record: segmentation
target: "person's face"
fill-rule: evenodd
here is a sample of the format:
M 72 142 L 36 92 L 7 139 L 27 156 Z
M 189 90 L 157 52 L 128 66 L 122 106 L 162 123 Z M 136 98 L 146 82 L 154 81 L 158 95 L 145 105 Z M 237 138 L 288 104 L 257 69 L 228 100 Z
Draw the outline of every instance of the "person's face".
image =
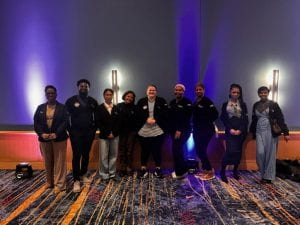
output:
M 48 101 L 48 102 L 52 102 L 56 100 L 57 94 L 55 90 L 51 88 L 48 88 L 45 93 L 46 97 Z
M 233 87 L 230 91 L 230 97 L 235 100 L 237 100 L 240 96 L 240 92 L 239 88 L 234 87 L 234 89 Z
M 178 99 L 182 98 L 184 93 L 184 89 L 182 87 L 178 86 L 174 88 L 174 94 L 177 99 Z
M 260 91 L 258 94 L 258 95 L 262 101 L 264 101 L 268 100 L 268 98 L 269 92 L 266 90 L 262 90 L 264 91 Z
M 83 82 L 79 84 L 78 89 L 80 93 L 87 94 L 89 91 L 89 85 L 87 83 Z
M 147 93 L 148 98 L 155 98 L 157 93 L 156 88 L 152 86 L 149 86 L 147 89 L 146 93 Z
M 125 97 L 124 100 L 125 104 L 131 104 L 132 103 L 134 99 L 134 95 L 132 93 L 128 93 Z
M 111 103 L 113 98 L 113 93 L 110 91 L 106 91 L 104 94 L 104 99 L 106 103 Z
M 195 90 L 195 93 L 197 97 L 203 97 L 205 92 L 205 89 L 200 86 L 197 86 Z

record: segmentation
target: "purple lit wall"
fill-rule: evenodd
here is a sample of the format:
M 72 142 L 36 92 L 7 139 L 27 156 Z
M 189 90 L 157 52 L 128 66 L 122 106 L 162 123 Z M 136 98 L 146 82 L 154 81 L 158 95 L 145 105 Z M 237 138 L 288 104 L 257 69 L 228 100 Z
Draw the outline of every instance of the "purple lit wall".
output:
M 278 101 L 285 115 L 286 121 L 290 128 L 295 129 L 300 129 L 300 117 L 294 116 L 300 113 L 300 107 L 296 98 L 300 94 L 298 86 L 300 79 L 300 69 L 299 65 L 300 55 L 299 47 L 300 29 L 300 20 L 298 10 L 300 7 L 300 2 L 296 0 L 282 1 L 270 1 L 266 0 L 244 1 L 234 0 L 224 1 L 219 0 L 215 1 L 201 1 L 201 66 L 200 79 L 204 81 L 207 86 L 207 93 L 215 102 L 220 108 L 222 103 L 227 99 L 229 86 L 232 83 L 239 83 L 243 86 L 244 97 L 251 115 L 251 111 L 253 103 L 258 100 L 257 93 L 257 88 L 263 85 L 267 85 L 267 76 L 272 74 L 273 69 L 280 69 L 279 88 L 279 96 Z
M 92 84 L 90 94 L 102 103 L 102 93 L 105 88 L 111 86 L 111 69 L 118 69 L 119 78 L 122 82 L 120 87 L 123 92 L 129 89 L 135 90 L 138 98 L 144 96 L 146 87 L 150 82 L 158 85 L 158 94 L 170 100 L 173 95 L 173 87 L 177 80 L 175 37 L 175 25 L 172 1 L 148 0 L 133 1 L 103 0 L 88 3 L 84 1 L 41 1 L 29 0 L 25 2 L 16 0 L 2 0 L 0 4 L 0 60 L 1 66 L 0 70 L 1 88 L 3 99 L 0 114 L 0 128 L 4 129 L 9 125 L 21 125 L 32 124 L 32 114 L 37 105 L 45 101 L 43 89 L 46 84 L 54 84 L 58 89 L 58 100 L 64 102 L 69 97 L 77 93 L 76 81 L 83 77 L 89 79 Z
M 213 100 L 219 109 L 227 98 L 229 85 L 234 82 L 243 85 L 245 97 L 249 110 L 257 99 L 256 92 L 258 86 L 266 84 L 266 76 L 274 69 L 280 69 L 279 90 L 279 102 L 284 112 L 288 125 L 293 128 L 300 128 L 300 117 L 295 117 L 300 111 L 297 99 L 299 95 L 300 71 L 299 63 L 300 57 L 299 45 L 300 35 L 298 10 L 300 6 L 299 0 L 280 1 L 258 0 L 245 1 L 233 0 L 220 1 L 198 0 L 136 0 L 126 1 L 120 0 L 72 1 L 0 0 L 0 85 L 2 96 L 0 115 L 0 129 L 5 129 L 6 125 L 32 125 L 32 112 L 36 106 L 44 101 L 43 89 L 46 84 L 54 84 L 58 89 L 59 100 L 63 102 L 69 97 L 77 92 L 76 81 L 84 76 L 92 82 L 91 93 L 100 103 L 103 89 L 110 86 L 110 74 L 112 69 L 117 69 L 122 79 L 121 92 L 131 88 L 136 91 L 138 98 L 144 96 L 146 84 L 153 83 L 158 86 L 159 94 L 169 100 L 173 97 L 173 87 L 176 82 L 183 82 L 187 87 L 186 95 L 194 100 L 194 85 L 198 79 L 205 82 L 207 95 Z
M 186 91 L 185 95 L 191 99 L 194 99 L 194 90 L 195 84 L 199 81 L 200 65 L 200 22 L 201 22 L 200 18 L 201 10 L 200 6 L 201 1 L 197 0 L 176 0 L 176 16 L 177 35 L 177 55 L 178 77 L 178 81 L 186 86 Z

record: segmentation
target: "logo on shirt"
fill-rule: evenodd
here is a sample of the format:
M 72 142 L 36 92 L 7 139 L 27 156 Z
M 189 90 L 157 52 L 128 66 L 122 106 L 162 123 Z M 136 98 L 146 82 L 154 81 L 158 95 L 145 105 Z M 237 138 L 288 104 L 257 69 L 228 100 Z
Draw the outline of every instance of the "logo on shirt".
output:
M 75 102 L 74 105 L 77 109 L 80 105 L 80 103 L 79 102 Z

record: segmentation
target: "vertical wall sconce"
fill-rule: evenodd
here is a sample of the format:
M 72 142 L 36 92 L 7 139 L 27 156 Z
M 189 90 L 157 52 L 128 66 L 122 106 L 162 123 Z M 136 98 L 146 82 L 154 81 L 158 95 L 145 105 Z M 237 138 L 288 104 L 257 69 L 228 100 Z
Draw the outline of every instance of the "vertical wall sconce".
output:
M 112 70 L 112 90 L 114 91 L 113 102 L 115 104 L 119 103 L 118 102 L 118 93 L 119 89 L 117 75 L 117 70 Z
M 272 85 L 271 83 L 270 88 L 272 96 L 272 100 L 276 102 L 278 101 L 278 91 L 279 75 L 279 70 L 273 70 L 273 76 Z

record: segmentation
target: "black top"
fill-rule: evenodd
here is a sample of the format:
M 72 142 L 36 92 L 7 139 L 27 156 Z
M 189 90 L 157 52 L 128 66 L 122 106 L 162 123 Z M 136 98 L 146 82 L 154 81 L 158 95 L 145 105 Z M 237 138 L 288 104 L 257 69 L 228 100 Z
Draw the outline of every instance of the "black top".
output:
M 287 126 L 285 123 L 284 117 L 282 112 L 279 106 L 276 102 L 269 100 L 269 119 L 271 127 L 273 123 L 276 120 L 277 123 L 280 127 L 284 135 L 287 136 L 289 135 L 289 131 Z M 260 100 L 253 105 L 252 116 L 252 121 L 250 127 L 250 131 L 253 135 L 255 139 L 256 133 L 256 129 L 258 118 L 255 113 L 256 107 L 259 104 Z M 275 134 L 272 130 L 272 136 L 275 137 L 279 136 L 281 134 Z
M 174 133 L 174 132 L 178 131 L 185 132 L 185 131 L 190 132 L 191 130 L 191 125 L 192 107 L 192 103 L 188 98 L 184 97 L 182 99 L 177 102 L 176 103 L 176 99 L 174 99 L 170 102 L 169 107 L 169 126 L 170 132 Z
M 117 137 L 119 134 L 119 114 L 117 110 L 117 107 L 114 105 L 112 109 L 111 114 L 108 112 L 103 102 L 99 107 L 98 107 L 96 116 L 97 120 L 97 127 L 99 128 L 100 132 L 99 138 L 103 139 L 107 139 L 110 134 L 112 133 L 114 137 Z
M 70 115 L 70 129 L 81 130 L 91 130 L 96 129 L 95 118 L 95 112 L 98 105 L 97 101 L 93 98 L 89 96 L 85 97 L 87 98 L 82 98 L 77 95 L 75 95 L 67 100 L 66 102 L 66 106 L 68 111 Z
M 120 130 L 120 134 L 127 134 L 130 132 L 138 131 L 137 130 L 137 106 L 134 104 L 125 104 L 125 102 L 124 102 L 117 104 L 117 109 L 119 113 L 119 117 L 120 127 L 119 132 Z
M 156 97 L 154 107 L 154 111 L 153 116 L 156 121 L 156 122 L 161 129 L 166 133 L 168 124 L 167 123 L 167 118 L 168 106 L 166 100 L 160 97 Z M 138 130 L 140 130 L 146 122 L 149 115 L 148 99 L 149 98 L 145 97 L 141 99 L 140 99 L 137 104 L 138 111 L 137 122 L 137 126 Z
M 244 135 L 247 134 L 249 121 L 248 118 L 248 112 L 246 104 L 244 102 L 240 102 L 241 112 L 241 117 L 235 117 L 229 118 L 229 116 L 227 110 L 228 101 L 222 104 L 222 110 L 220 118 L 223 123 L 225 127 L 225 134 L 230 134 L 230 129 L 240 130 Z
M 34 129 L 37 134 L 39 137 L 39 141 L 42 142 L 48 142 L 51 140 L 45 140 L 40 136 L 44 133 L 48 134 L 53 133 L 55 133 L 57 138 L 54 140 L 55 142 L 60 141 L 66 140 L 68 137 L 67 131 L 68 123 L 68 114 L 65 105 L 62 104 L 56 101 L 56 105 L 52 123 L 52 127 L 48 128 L 46 117 L 47 107 L 47 103 L 46 103 L 39 105 L 34 115 Z
M 203 98 L 199 101 L 195 101 L 193 104 L 193 111 L 192 117 L 193 125 L 193 130 L 198 132 L 199 131 L 214 133 L 215 133 L 214 121 L 218 118 L 218 111 L 211 100 L 205 96 L 203 96 Z

